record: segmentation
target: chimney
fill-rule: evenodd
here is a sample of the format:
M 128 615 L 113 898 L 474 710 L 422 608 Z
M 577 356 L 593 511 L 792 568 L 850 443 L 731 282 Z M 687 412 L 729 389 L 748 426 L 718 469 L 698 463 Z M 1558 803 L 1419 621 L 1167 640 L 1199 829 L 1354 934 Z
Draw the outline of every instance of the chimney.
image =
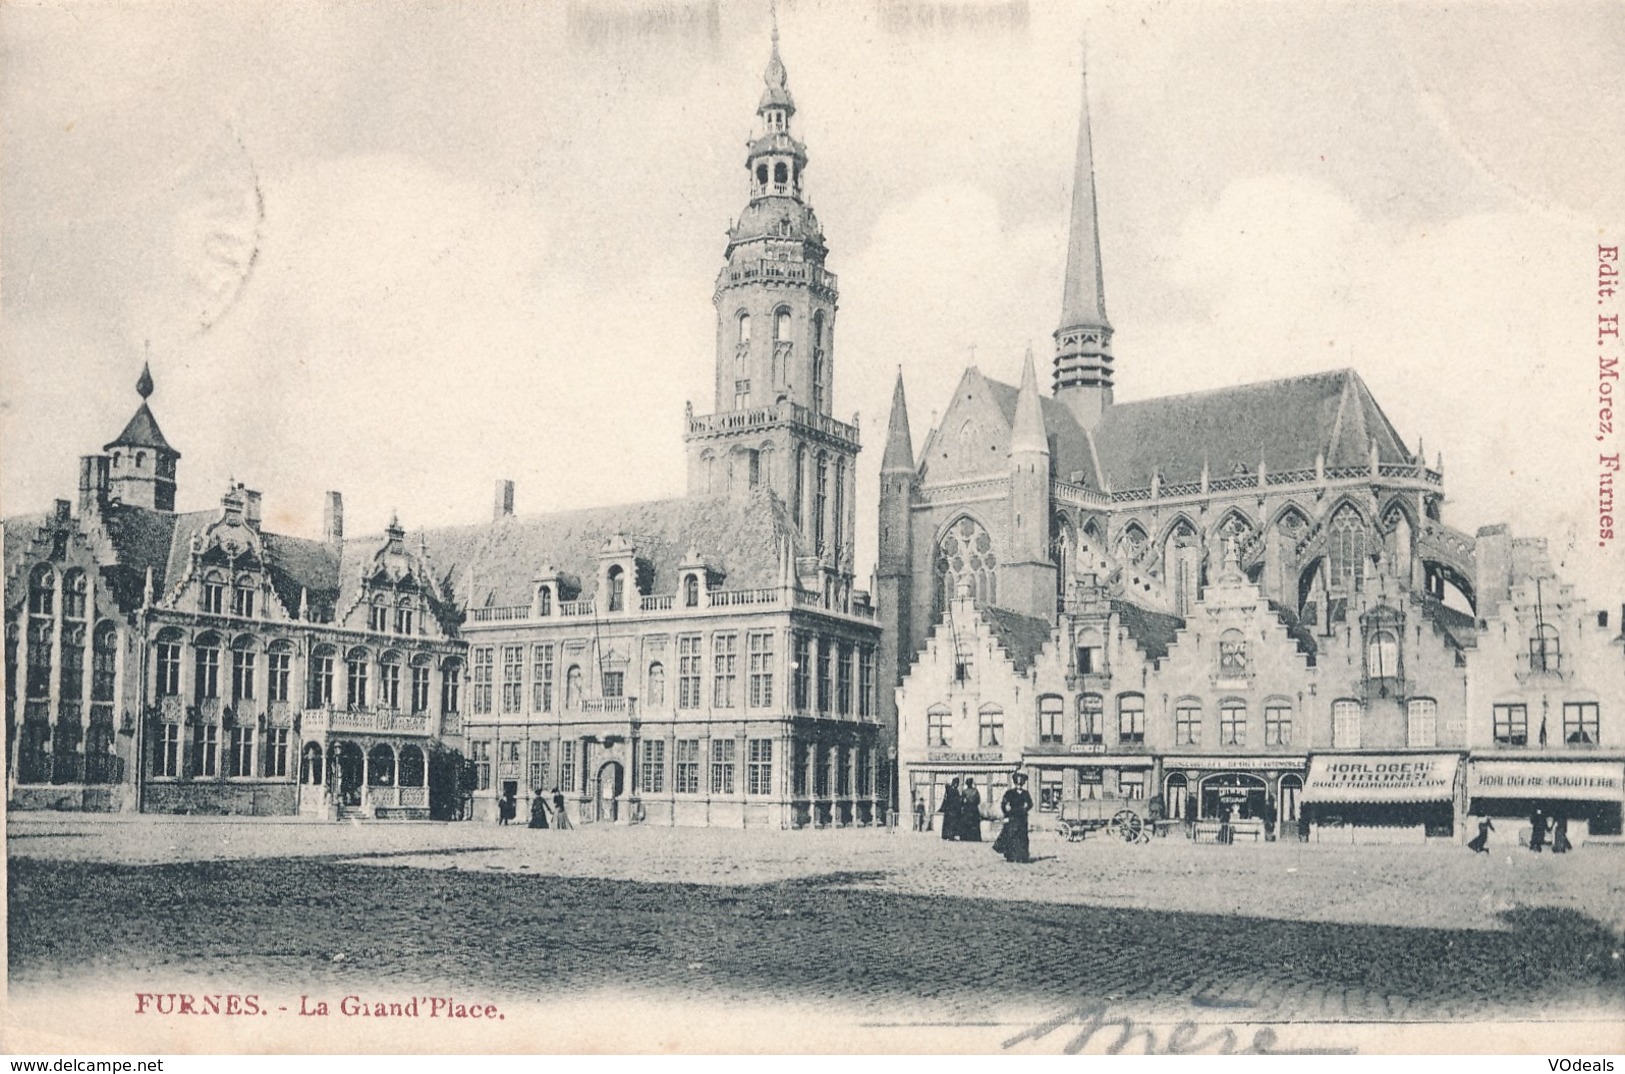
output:
M 243 488 L 242 493 L 244 500 L 244 513 L 245 521 L 252 529 L 259 530 L 262 519 L 262 495 L 260 491 Z
M 503 479 L 496 482 L 493 517 L 493 521 L 498 521 L 505 517 L 511 517 L 514 513 L 514 492 L 515 486 L 513 480 Z
M 324 514 L 324 540 L 331 545 L 341 543 L 343 539 L 343 505 L 342 494 L 337 491 L 327 491 L 326 496 Z
M 110 485 L 109 457 L 105 455 L 87 455 L 80 458 L 79 511 L 82 516 L 97 512 L 106 504 Z

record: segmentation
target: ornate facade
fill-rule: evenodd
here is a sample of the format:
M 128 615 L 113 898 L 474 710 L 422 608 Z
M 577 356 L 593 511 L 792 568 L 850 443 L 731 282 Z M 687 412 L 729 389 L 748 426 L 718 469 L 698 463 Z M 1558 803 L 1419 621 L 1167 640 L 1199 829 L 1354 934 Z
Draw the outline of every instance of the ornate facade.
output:
M 1615 834 L 1620 824 L 1625 663 L 1619 629 L 1575 599 L 1534 548 L 1493 527 L 1470 535 L 1445 524 L 1443 464 L 1408 448 L 1354 370 L 1119 403 L 1099 244 L 1086 87 L 1077 145 L 1067 266 L 1049 395 L 1042 395 L 1030 350 L 1014 387 L 969 367 L 916 458 L 899 377 L 881 474 L 877 595 L 888 636 L 882 674 L 897 684 L 900 791 L 934 809 L 943 782 L 967 771 L 1002 780 L 1014 765 L 1031 767 L 1041 809 L 1078 796 L 1160 797 L 1168 815 L 1214 817 L 1231 809 L 1298 822 L 1306 805 L 1329 834 L 1353 826 L 1435 834 L 1457 831 L 1464 810 L 1528 811 L 1534 799 Z M 1538 749 L 1543 769 L 1509 769 L 1480 786 L 1477 758 Z M 1388 794 L 1339 784 L 1344 779 L 1392 784 Z M 1409 791 L 1396 773 L 1426 773 Z M 1585 785 L 1562 789 L 1565 770 Z

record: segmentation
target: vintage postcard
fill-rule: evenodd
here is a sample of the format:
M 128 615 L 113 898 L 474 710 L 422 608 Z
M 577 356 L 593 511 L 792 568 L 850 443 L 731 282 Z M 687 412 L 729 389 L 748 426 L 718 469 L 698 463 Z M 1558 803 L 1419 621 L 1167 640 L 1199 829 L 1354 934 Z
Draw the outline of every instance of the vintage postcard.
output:
M 1574 1070 L 1625 1046 L 1625 560 L 1620 533 L 1625 9 L 1619 5 L 1189 4 L 1023 0 L 593 0 L 342 3 L 17 1 L 0 6 L 5 673 L 7 994 L 0 1036 L 11 1054 L 706 1052 L 1032 1054 L 1539 1053 Z

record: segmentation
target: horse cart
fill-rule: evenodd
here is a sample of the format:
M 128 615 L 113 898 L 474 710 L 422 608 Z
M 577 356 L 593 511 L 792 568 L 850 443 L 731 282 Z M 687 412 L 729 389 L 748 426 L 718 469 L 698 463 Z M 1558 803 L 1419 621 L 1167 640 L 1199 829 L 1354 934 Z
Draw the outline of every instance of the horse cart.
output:
M 1150 842 L 1155 822 L 1149 814 L 1149 800 L 1139 799 L 1101 798 L 1062 800 L 1058 817 L 1057 834 L 1069 842 L 1084 841 L 1089 834 L 1099 833 L 1132 844 Z

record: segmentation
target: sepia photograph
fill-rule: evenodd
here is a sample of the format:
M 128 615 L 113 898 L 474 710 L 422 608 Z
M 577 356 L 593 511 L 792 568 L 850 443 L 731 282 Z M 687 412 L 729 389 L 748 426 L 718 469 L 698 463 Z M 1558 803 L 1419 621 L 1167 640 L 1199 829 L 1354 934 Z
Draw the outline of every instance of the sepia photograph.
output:
M 705 1054 L 1532 1055 L 1581 1063 L 1625 1050 L 1625 613 L 1619 377 L 1625 230 L 1625 6 L 1569 0 L 1551 5 L 1004 0 L 10 0 L 0 7 L 0 494 L 5 636 L 6 979 L 0 1048 L 16 1056 Z

